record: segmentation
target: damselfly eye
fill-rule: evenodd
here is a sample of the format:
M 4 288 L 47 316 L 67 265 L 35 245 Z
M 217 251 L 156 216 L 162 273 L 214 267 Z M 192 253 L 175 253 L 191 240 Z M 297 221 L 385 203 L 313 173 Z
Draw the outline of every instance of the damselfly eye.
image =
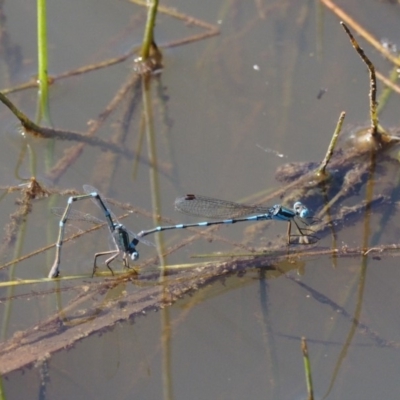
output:
M 135 251 L 130 255 L 132 256 L 130 256 L 132 260 L 137 260 L 139 257 L 139 253 L 136 251 Z
M 302 218 L 307 218 L 309 215 L 309 211 L 307 207 L 300 202 L 296 202 L 293 207 L 293 209 L 298 216 Z

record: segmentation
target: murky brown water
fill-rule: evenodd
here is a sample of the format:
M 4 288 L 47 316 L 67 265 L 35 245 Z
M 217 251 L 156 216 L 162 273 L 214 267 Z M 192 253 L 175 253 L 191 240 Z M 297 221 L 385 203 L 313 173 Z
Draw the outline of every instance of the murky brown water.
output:
M 334 259 L 320 255 L 291 263 L 279 261 L 280 273 L 266 272 L 261 263 L 238 268 L 239 272 L 208 280 L 210 273 L 198 270 L 206 284 L 202 285 L 191 277 L 174 284 L 173 293 L 158 283 L 157 249 L 141 245 L 139 266 L 150 264 L 151 277 L 130 282 L 91 278 L 93 253 L 109 249 L 105 229 L 80 237 L 62 248 L 61 275 L 89 274 L 84 278 L 57 283 L 46 281 L 0 289 L 0 311 L 3 343 L 15 346 L 14 355 L 29 343 L 43 359 L 32 368 L 6 373 L 2 382 L 3 398 L 140 398 L 299 399 L 307 397 L 299 338 L 307 336 L 317 397 L 362 399 L 396 398 L 400 340 L 398 319 L 398 258 L 364 257 Z M 122 222 L 136 232 L 159 223 L 193 221 L 173 211 L 174 198 L 185 193 L 198 193 L 223 199 L 256 201 L 276 188 L 275 170 L 286 162 L 322 160 L 341 110 L 346 110 L 345 130 L 368 124 L 368 73 L 331 11 L 310 1 L 200 2 L 171 2 L 169 6 L 220 29 L 220 35 L 164 50 L 164 72 L 152 84 L 148 100 L 152 108 L 154 137 L 153 148 L 144 134 L 143 100 L 139 84 L 130 90 L 95 135 L 140 155 L 139 161 L 89 145 L 60 172 L 53 167 L 75 143 L 56 140 L 53 155 L 48 141 L 18 136 L 14 118 L 6 107 L 0 105 L 1 137 L 0 159 L 3 185 L 22 183 L 20 177 L 53 178 L 58 188 L 81 190 L 83 184 L 94 185 L 107 196 L 140 209 Z M 121 55 L 140 43 L 145 16 L 143 8 L 126 2 L 49 3 L 50 74 L 56 74 Z M 50 111 L 54 128 L 85 132 L 132 74 L 132 58 L 123 63 L 57 81 L 51 88 Z M 9 47 L 21 57 L 1 55 L 0 88 L 11 87 L 27 81 L 36 73 L 35 4 L 14 0 L 3 7 Z M 175 250 L 163 262 L 169 265 L 202 262 L 189 256 L 215 252 L 245 251 L 258 246 L 266 247 L 279 234 L 285 234 L 286 225 L 276 222 L 255 238 L 250 235 L 251 225 L 239 224 L 218 230 L 212 241 L 202 238 Z M 58 221 L 50 212 L 52 206 L 65 206 L 68 196 L 53 196 L 33 202 L 33 209 L 19 229 L 15 245 L 3 246 L 3 263 L 56 242 Z M 336 3 L 376 37 L 400 44 L 400 6 L 373 0 Z M 380 213 L 372 214 L 368 230 L 362 218 L 338 233 L 337 246 L 352 246 L 396 244 L 398 235 L 397 190 L 392 190 L 388 201 L 393 213 L 386 222 Z M 53 248 L 0 271 L 2 281 L 45 278 L 54 258 Z M 156 38 L 160 46 L 205 31 L 205 27 L 185 24 L 182 20 L 162 14 L 157 21 Z M 36 104 L 35 88 L 8 95 L 24 112 L 34 119 Z M 393 163 L 376 173 L 375 195 L 397 182 L 398 164 Z M 399 95 L 393 94 L 380 117 L 384 127 L 398 127 Z M 173 231 L 149 239 L 168 248 L 194 235 L 191 231 Z M 387 76 L 391 67 L 365 40 L 359 42 L 380 72 Z M 19 192 L 1 199 L 0 223 L 9 224 Z M 168 301 L 187 293 L 190 282 L 203 287 L 158 312 L 146 310 L 147 304 L 160 305 L 161 298 Z M 356 205 L 369 194 L 364 186 L 338 208 Z M 76 208 L 102 217 L 90 200 L 77 203 Z M 158 167 L 155 174 L 148 163 L 155 151 Z M 76 221 L 66 235 L 88 227 Z M 321 250 L 333 246 L 329 236 L 319 242 Z M 156 213 L 167 219 L 158 222 L 150 216 Z M 117 216 L 125 211 L 112 207 Z M 247 247 L 237 245 L 245 237 Z M 319 100 L 320 89 L 328 89 Z M 322 204 L 306 204 L 313 209 Z

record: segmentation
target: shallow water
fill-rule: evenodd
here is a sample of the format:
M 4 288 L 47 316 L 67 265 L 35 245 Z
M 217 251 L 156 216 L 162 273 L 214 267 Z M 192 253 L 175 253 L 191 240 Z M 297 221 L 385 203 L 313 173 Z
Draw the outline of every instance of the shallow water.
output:
M 3 380 L 4 398 L 170 398 L 246 398 L 299 399 L 307 397 L 299 338 L 307 336 L 316 397 L 361 399 L 382 397 L 394 398 L 398 391 L 395 376 L 399 362 L 397 257 L 343 258 L 336 261 L 324 255 L 295 262 L 278 264 L 281 273 L 273 273 L 267 268 L 248 268 L 243 275 L 229 274 L 199 289 L 168 307 L 133 318 L 113 316 L 113 301 L 120 298 L 114 314 L 124 311 L 123 296 L 134 295 L 146 286 L 158 286 L 157 278 L 91 290 L 106 278 L 87 278 L 63 282 L 60 296 L 55 295 L 56 283 L 46 282 L 0 289 L 3 341 L 36 326 L 58 311 L 79 329 L 96 332 L 29 368 L 7 373 Z M 151 99 L 158 168 L 155 175 L 147 162 L 151 147 L 145 137 L 140 149 L 140 133 L 143 129 L 143 99 L 136 98 L 126 137 L 117 136 L 122 119 L 129 114 L 127 101 L 121 103 L 97 133 L 97 137 L 114 140 L 142 156 L 136 171 L 133 160 L 90 146 L 61 173 L 54 174 L 53 166 L 73 143 L 56 139 L 53 162 L 49 153 L 47 140 L 19 137 L 12 129 L 14 118 L 6 107 L 0 106 L 2 144 L 0 160 L 4 184 L 21 183 L 14 171 L 23 176 L 53 177 L 58 188 L 81 190 L 83 184 L 93 185 L 107 196 L 143 209 L 122 221 L 136 232 L 164 222 L 151 217 L 155 213 L 177 222 L 193 220 L 173 212 L 174 198 L 185 193 L 196 193 L 225 199 L 251 201 L 279 186 L 274 177 L 276 168 L 287 162 L 322 160 L 340 112 L 346 110 L 345 130 L 368 124 L 368 73 L 333 14 L 325 8 L 318 9 L 315 2 L 272 1 L 245 3 L 234 2 L 176 2 L 170 6 L 220 28 L 219 36 L 163 50 L 165 67 L 158 81 L 153 81 Z M 123 54 L 141 41 L 145 16 L 141 7 L 126 2 L 88 1 L 78 5 L 62 1 L 49 5 L 50 74 L 56 74 Z M 132 73 L 132 58 L 124 63 L 57 81 L 51 88 L 50 110 L 53 127 L 82 132 L 88 130 L 88 121 L 95 120 Z M 19 85 L 36 73 L 35 6 L 15 0 L 4 7 L 10 44 L 19 46 L 22 62 L 11 70 L 2 57 L 1 88 Z M 3 248 L 4 262 L 56 241 L 58 222 L 50 213 L 50 207 L 66 205 L 67 196 L 53 196 L 34 202 L 21 238 L 20 252 L 13 245 Z M 337 3 L 375 36 L 399 43 L 400 7 L 379 1 L 355 1 Z M 109 248 L 105 229 L 81 237 L 63 247 L 61 275 L 91 274 L 93 253 Z M 338 245 L 361 246 L 366 235 L 370 245 L 397 243 L 399 221 L 396 209 L 382 231 L 380 214 L 372 215 L 369 232 L 362 219 L 339 233 Z M 54 248 L 0 271 L 3 280 L 38 279 L 46 276 L 54 257 Z M 170 265 L 197 262 L 190 256 L 218 251 L 225 253 L 239 249 L 214 237 L 211 243 L 205 237 L 172 253 L 163 262 Z M 285 224 L 274 223 L 258 237 L 250 239 L 249 225 L 239 224 L 218 230 L 216 234 L 236 244 L 246 237 L 249 247 L 264 247 L 279 234 L 285 235 Z M 188 26 L 172 16 L 159 15 L 155 36 L 159 46 L 203 31 L 200 27 Z M 29 89 L 9 96 L 27 115 L 35 117 L 36 89 Z M 398 127 L 399 95 L 394 93 L 380 118 L 385 127 Z M 152 238 L 157 244 L 174 245 L 191 236 L 193 232 L 173 231 Z M 398 168 L 393 164 L 376 178 L 375 192 L 379 192 L 396 180 Z M 2 199 L 0 221 L 5 227 L 16 207 L 17 192 Z M 390 65 L 362 39 L 360 43 L 379 71 L 387 75 Z M 155 248 L 140 246 L 140 266 L 158 253 Z M 81 201 L 75 207 L 102 217 L 91 201 Z M 339 206 L 351 206 L 364 199 L 366 188 Z M 91 295 L 73 311 L 65 307 L 86 292 Z M 109 313 L 112 324 L 94 329 L 103 314 Z M 330 248 L 332 241 L 324 237 L 319 246 Z M 71 232 L 86 225 L 73 222 Z M 391 201 L 396 204 L 398 195 L 393 190 Z M 27 141 L 31 148 L 20 156 Z M 124 213 L 117 207 L 111 206 L 117 215 Z M 319 100 L 318 95 L 322 88 L 328 89 Z M 152 261 L 152 272 L 161 263 Z

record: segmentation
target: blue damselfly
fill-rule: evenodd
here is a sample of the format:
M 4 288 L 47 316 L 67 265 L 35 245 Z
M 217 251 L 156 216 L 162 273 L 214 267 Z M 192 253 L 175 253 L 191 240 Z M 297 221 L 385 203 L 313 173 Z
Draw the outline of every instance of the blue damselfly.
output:
M 122 255 L 124 265 L 127 269 L 129 266 L 129 259 L 136 260 L 140 257 L 136 247 L 139 242 L 149 245 L 154 245 L 151 242 L 141 239 L 134 233 L 128 230 L 125 226 L 121 224 L 110 210 L 105 200 L 94 187 L 85 184 L 83 187 L 85 195 L 71 196 L 68 200 L 67 205 L 63 212 L 58 208 L 54 208 L 53 211 L 56 215 L 61 215 L 61 219 L 59 223 L 59 233 L 56 245 L 56 253 L 53 265 L 48 275 L 49 279 L 59 276 L 59 269 L 61 254 L 61 250 L 64 238 L 65 225 L 68 220 L 83 220 L 96 223 L 102 221 L 88 214 L 83 213 L 70 209 L 73 203 L 80 200 L 92 199 L 95 203 L 101 209 L 105 216 L 112 237 L 114 249 L 113 250 L 96 253 L 94 257 L 93 270 L 92 277 L 97 269 L 96 261 L 99 256 L 108 255 L 112 255 L 104 262 L 112 274 L 113 271 L 109 264 L 120 255 Z
M 295 203 L 292 210 L 277 204 L 271 207 L 249 205 L 192 194 L 175 199 L 175 209 L 180 212 L 195 216 L 209 218 L 225 218 L 220 220 L 195 223 L 160 226 L 147 230 L 141 231 L 137 236 L 142 237 L 158 232 L 174 229 L 183 229 L 191 227 L 204 227 L 222 224 L 233 224 L 239 222 L 247 222 L 269 220 L 275 220 L 284 221 L 289 223 L 288 232 L 288 243 L 292 244 L 296 242 L 303 244 L 310 244 L 315 243 L 318 239 L 308 227 L 312 222 L 308 208 L 299 201 Z M 291 225 L 292 221 L 296 226 L 300 235 L 291 235 Z

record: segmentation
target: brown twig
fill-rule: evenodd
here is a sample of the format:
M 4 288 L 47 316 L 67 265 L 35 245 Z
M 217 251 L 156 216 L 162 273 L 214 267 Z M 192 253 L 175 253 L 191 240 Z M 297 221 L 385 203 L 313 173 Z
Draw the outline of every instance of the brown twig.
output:
M 378 118 L 376 110 L 377 110 L 376 95 L 377 87 L 376 82 L 375 67 L 366 55 L 363 50 L 353 36 L 349 29 L 343 21 L 340 22 L 349 37 L 351 42 L 353 46 L 364 62 L 367 66 L 369 71 L 370 81 L 370 90 L 369 94 L 370 102 L 370 110 L 371 130 L 371 134 L 374 139 L 378 142 L 380 142 L 380 135 L 378 131 Z

